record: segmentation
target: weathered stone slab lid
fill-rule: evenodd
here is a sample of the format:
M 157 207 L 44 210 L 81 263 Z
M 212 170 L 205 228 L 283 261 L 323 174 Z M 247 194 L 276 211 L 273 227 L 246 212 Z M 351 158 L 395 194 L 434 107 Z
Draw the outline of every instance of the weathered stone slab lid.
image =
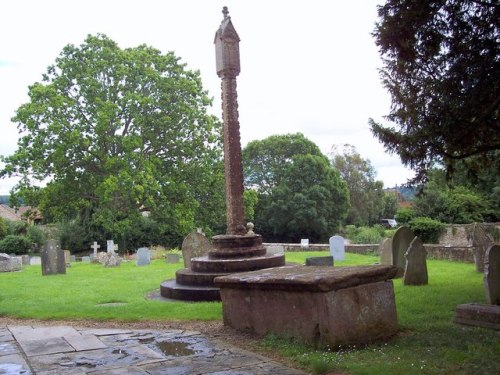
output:
M 394 278 L 397 272 L 397 267 L 390 265 L 374 265 L 370 266 L 334 267 L 308 266 L 286 266 L 266 269 L 250 272 L 232 274 L 215 278 L 214 282 L 217 287 L 222 288 L 300 291 L 325 292 L 337 290 L 375 282 L 384 281 Z

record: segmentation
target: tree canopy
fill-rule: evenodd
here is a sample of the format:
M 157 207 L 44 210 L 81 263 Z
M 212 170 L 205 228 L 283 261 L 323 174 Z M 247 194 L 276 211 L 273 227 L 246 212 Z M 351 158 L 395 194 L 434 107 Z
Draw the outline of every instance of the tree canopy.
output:
M 469 168 L 480 168 L 493 160 L 496 150 L 500 149 L 500 40 L 500 8 L 496 0 L 421 0 L 387 0 L 385 4 L 378 7 L 379 20 L 374 33 L 385 66 L 380 70 L 382 82 L 392 96 L 392 107 L 387 119 L 396 124 L 396 127 L 387 127 L 370 120 L 372 132 L 385 146 L 388 151 L 399 155 L 403 163 L 417 171 L 416 180 L 424 181 L 428 170 L 435 162 L 443 164 L 451 173 L 456 161 L 474 157 L 482 159 L 480 163 L 470 164 Z
M 394 217 L 396 209 L 396 203 L 394 199 L 390 199 L 392 195 L 385 196 L 383 182 L 376 179 L 376 172 L 369 159 L 363 159 L 354 146 L 347 144 L 340 148 L 335 146 L 331 155 L 331 163 L 339 172 L 342 179 L 346 182 L 349 193 L 349 201 L 350 205 L 346 219 L 346 223 L 360 226 L 377 224 L 382 217 L 390 218 Z
M 262 140 L 252 141 L 243 149 L 243 159 L 246 187 L 258 191 L 258 199 L 255 208 L 254 218 L 257 232 L 263 235 L 266 241 L 298 241 L 302 238 L 308 238 L 312 241 L 324 241 L 336 231 L 347 213 L 348 203 L 348 194 L 346 186 L 336 169 L 331 166 L 326 156 L 324 156 L 316 145 L 301 134 L 274 135 Z
M 75 217 L 116 237 L 125 236 L 141 208 L 151 212 L 151 217 L 157 219 L 178 236 L 184 235 L 195 226 L 205 226 L 218 220 L 218 213 L 223 212 L 222 185 L 223 180 L 220 139 L 220 123 L 205 111 L 212 102 L 203 89 L 198 72 L 187 70 L 172 51 L 166 54 L 146 45 L 122 49 L 106 35 L 89 35 L 81 46 L 67 45 L 56 60 L 54 65 L 49 66 L 41 81 L 29 87 L 29 102 L 20 106 L 13 119 L 21 134 L 16 153 L 2 159 L 5 164 L 0 176 L 22 176 L 13 190 L 14 195 L 25 198 L 27 204 L 39 206 L 45 217 L 54 220 L 67 220 Z
M 242 152 L 245 184 L 246 188 L 252 188 L 256 189 L 261 193 L 270 193 L 272 189 L 278 185 L 282 180 L 285 166 L 291 162 L 293 156 L 298 155 L 305 155 L 309 154 L 324 157 L 318 146 L 300 133 L 295 134 L 275 135 L 270 136 L 262 140 L 256 140 L 249 142 Z

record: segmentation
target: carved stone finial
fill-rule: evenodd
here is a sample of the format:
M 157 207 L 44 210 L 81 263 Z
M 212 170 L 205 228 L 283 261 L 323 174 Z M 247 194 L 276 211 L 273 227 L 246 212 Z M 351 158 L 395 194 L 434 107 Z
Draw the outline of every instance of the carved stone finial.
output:
M 228 17 L 229 12 L 227 6 L 224 6 L 222 12 L 224 16 L 224 19 L 227 19 Z
M 254 224 L 250 222 L 249 223 L 248 222 L 246 226 L 247 228 L 247 235 L 255 235 L 255 233 L 253 229 L 254 229 Z

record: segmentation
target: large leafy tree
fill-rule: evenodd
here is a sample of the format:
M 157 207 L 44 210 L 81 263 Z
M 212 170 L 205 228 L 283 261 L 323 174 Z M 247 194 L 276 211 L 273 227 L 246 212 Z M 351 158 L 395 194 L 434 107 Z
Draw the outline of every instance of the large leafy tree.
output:
M 425 180 L 428 169 L 436 162 L 444 164 L 450 173 L 456 161 L 473 157 L 480 158 L 481 163 L 467 164 L 471 168 L 481 168 L 491 162 L 500 146 L 500 38 L 500 7 L 497 0 L 389 0 L 378 8 L 379 21 L 374 32 L 384 63 L 381 73 L 383 83 L 392 96 L 392 107 L 387 119 L 395 123 L 397 127 L 387 127 L 370 120 L 372 131 L 390 152 L 398 153 L 403 163 L 417 171 L 416 180 Z
M 263 235 L 266 241 L 297 241 L 301 238 L 308 238 L 312 241 L 326 241 L 329 235 L 333 234 L 346 215 L 348 203 L 348 194 L 347 189 L 338 172 L 332 166 L 316 145 L 301 134 L 274 135 L 262 140 L 250 142 L 243 151 L 244 172 L 247 189 L 253 189 L 258 192 L 258 199 L 255 208 L 254 218 L 257 232 Z
M 267 194 L 280 183 L 283 177 L 285 166 L 291 162 L 293 156 L 298 155 L 309 155 L 323 156 L 322 152 L 316 144 L 308 139 L 302 133 L 294 133 L 296 134 L 273 135 L 261 140 L 256 140 L 249 142 L 242 152 L 244 171 L 245 185 L 247 189 L 250 188 L 257 189 L 260 193 Z
M 223 204 L 217 193 L 221 192 L 222 172 L 219 122 L 205 110 L 212 103 L 203 88 L 198 72 L 188 70 L 172 52 L 166 54 L 146 45 L 133 48 L 122 49 L 113 41 L 104 35 L 88 36 L 81 46 L 67 45 L 53 65 L 49 66 L 41 81 L 29 87 L 29 102 L 20 106 L 13 120 L 21 132 L 17 152 L 3 159 L 5 166 L 0 176 L 18 175 L 22 177 L 12 194 L 25 198 L 26 203 L 39 206 L 47 218 L 54 220 L 66 220 L 77 217 L 83 223 L 117 237 L 124 237 L 138 217 L 140 208 L 148 209 L 173 237 L 184 235 L 194 227 L 214 224 Z
M 331 156 L 331 163 L 339 172 L 344 181 L 346 182 L 349 193 L 349 201 L 350 205 L 346 219 L 346 224 L 363 225 L 372 225 L 378 223 L 383 216 L 392 213 L 389 217 L 393 217 L 396 209 L 394 204 L 386 209 L 385 204 L 392 204 L 393 202 L 385 198 L 385 194 L 383 188 L 383 182 L 376 180 L 376 172 L 369 159 L 363 159 L 354 146 L 347 144 L 342 147 L 334 147 Z

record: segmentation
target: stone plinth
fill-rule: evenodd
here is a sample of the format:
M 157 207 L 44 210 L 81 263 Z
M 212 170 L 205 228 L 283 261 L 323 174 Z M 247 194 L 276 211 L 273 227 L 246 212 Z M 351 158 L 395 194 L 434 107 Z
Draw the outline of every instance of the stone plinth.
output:
M 231 275 L 215 278 L 215 285 L 220 288 L 223 305 L 223 314 L 224 324 L 239 330 L 249 330 L 260 335 L 271 333 L 300 339 L 310 343 L 337 345 L 364 343 L 394 335 L 397 331 L 397 317 L 392 279 L 396 274 L 397 268 L 393 266 L 328 267 L 300 266 L 281 267 Z
M 475 326 L 500 330 L 500 305 L 491 305 L 483 304 L 470 303 L 456 306 L 456 313 L 454 322 L 460 324 Z

